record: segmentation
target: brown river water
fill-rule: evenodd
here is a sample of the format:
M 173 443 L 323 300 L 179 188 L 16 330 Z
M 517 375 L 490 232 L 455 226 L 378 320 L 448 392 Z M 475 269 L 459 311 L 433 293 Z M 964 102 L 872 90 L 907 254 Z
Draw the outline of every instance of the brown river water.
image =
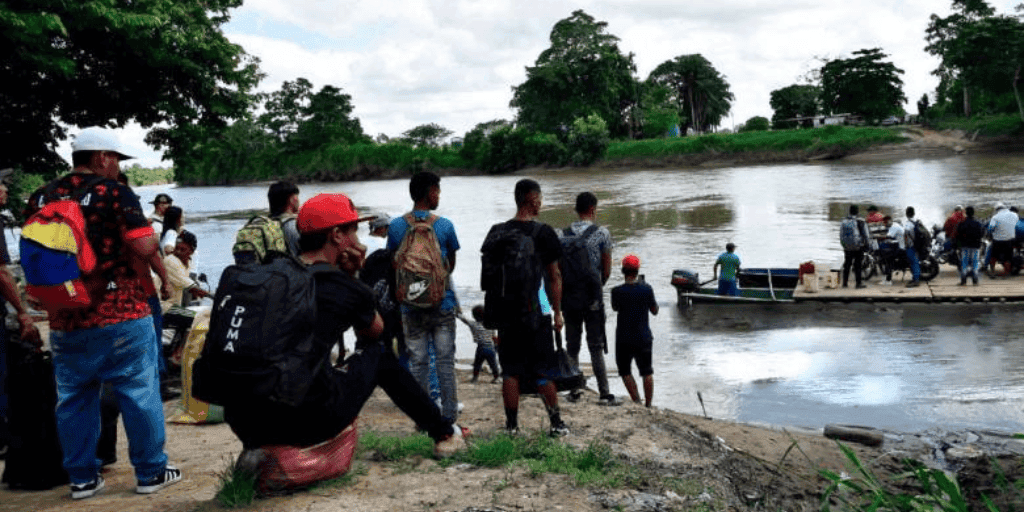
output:
M 589 189 L 600 198 L 598 221 L 609 227 L 615 244 L 612 261 L 636 253 L 663 309 L 653 320 L 656 405 L 688 413 L 747 422 L 819 428 L 828 423 L 856 424 L 903 431 L 919 431 L 937 427 L 1024 432 L 1024 334 L 1021 329 L 1024 306 L 1002 305 L 830 306 L 826 308 L 703 308 L 688 313 L 679 311 L 669 279 L 673 268 L 690 268 L 710 280 L 713 261 L 728 241 L 736 244 L 744 266 L 796 266 L 802 261 L 841 262 L 838 225 L 850 203 L 873 204 L 898 219 L 909 204 L 927 224 L 942 223 L 955 204 L 974 204 L 983 217 L 997 201 L 1024 206 L 1024 158 L 1001 155 L 852 163 L 837 162 L 746 167 L 640 170 L 542 170 L 514 176 L 444 177 L 439 212 L 454 222 L 461 244 L 453 280 L 463 305 L 481 303 L 479 247 L 489 226 L 514 215 L 513 186 L 521 176 L 540 181 L 544 192 L 543 220 L 559 228 L 572 220 L 575 194 Z M 214 282 L 231 259 L 230 246 L 243 218 L 219 219 L 214 215 L 266 208 L 266 185 L 203 188 L 143 187 L 136 189 L 146 203 L 159 192 L 169 192 L 186 213 L 187 228 L 199 236 L 198 266 Z M 321 192 L 345 192 L 361 210 L 399 215 L 411 207 L 406 179 L 398 180 L 301 185 L 303 200 Z M 474 348 L 470 334 L 460 322 L 457 336 L 458 358 L 471 360 Z M 609 365 L 614 368 L 614 316 L 609 307 Z M 612 375 L 613 394 L 625 394 L 621 381 Z M 616 269 L 606 290 L 623 280 Z M 373 248 L 381 245 L 361 232 L 363 241 Z M 585 348 L 580 359 L 590 360 Z

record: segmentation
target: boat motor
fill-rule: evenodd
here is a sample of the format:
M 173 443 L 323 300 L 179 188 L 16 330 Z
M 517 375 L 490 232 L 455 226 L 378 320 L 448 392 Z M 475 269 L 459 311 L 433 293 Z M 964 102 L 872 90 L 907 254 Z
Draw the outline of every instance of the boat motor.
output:
M 690 270 L 682 269 L 678 269 L 672 272 L 671 284 L 677 288 L 680 292 L 695 292 L 700 288 L 700 284 L 699 274 Z

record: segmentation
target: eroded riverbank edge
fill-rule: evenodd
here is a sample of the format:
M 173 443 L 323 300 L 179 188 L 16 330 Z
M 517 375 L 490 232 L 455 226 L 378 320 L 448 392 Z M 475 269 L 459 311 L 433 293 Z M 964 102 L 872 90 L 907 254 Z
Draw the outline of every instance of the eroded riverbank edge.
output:
M 299 492 L 293 495 L 256 501 L 247 510 L 296 512 L 337 510 L 384 511 L 410 510 L 467 511 L 573 510 L 592 511 L 615 509 L 639 511 L 688 510 L 818 510 L 825 480 L 819 476 L 820 469 L 855 474 L 835 442 L 822 436 L 820 430 L 757 426 L 694 416 L 630 403 L 612 407 L 597 405 L 597 394 L 589 390 L 578 403 L 562 402 L 563 415 L 573 432 L 563 442 L 582 448 L 594 442 L 606 444 L 618 458 L 637 468 L 644 476 L 643 484 L 630 489 L 599 489 L 575 486 L 566 475 L 531 475 L 527 468 L 483 468 L 461 464 L 445 468 L 428 459 L 391 463 L 362 459 L 356 465 L 362 472 L 351 486 Z M 184 472 L 183 481 L 152 496 L 137 496 L 123 432 L 119 437 L 118 461 L 104 473 L 108 488 L 94 498 L 75 504 L 82 510 L 222 511 L 214 499 L 220 475 L 242 447 L 226 424 L 194 426 L 168 424 L 166 452 Z M 882 433 L 886 441 L 878 448 L 848 443 L 860 459 L 886 482 L 905 469 L 902 460 L 907 457 L 935 462 L 956 473 L 969 492 L 992 492 L 995 480 L 987 457 L 994 454 L 1011 481 L 1021 477 L 1024 442 L 994 433 L 964 431 L 957 433 L 928 432 L 916 434 Z M 465 406 L 460 422 L 479 436 L 502 428 L 504 419 L 499 383 L 468 383 L 468 371 L 459 370 L 459 399 Z M 380 390 L 372 396 L 359 418 L 359 429 L 404 435 L 414 432 L 414 424 Z M 63 511 L 70 503 L 66 486 L 43 492 L 12 492 L 0 489 L 0 510 Z M 538 397 L 523 397 L 520 425 L 530 431 L 546 428 L 546 415 Z M 175 401 L 164 404 L 168 416 L 175 410 Z M 1000 444 L 1001 455 L 990 448 Z

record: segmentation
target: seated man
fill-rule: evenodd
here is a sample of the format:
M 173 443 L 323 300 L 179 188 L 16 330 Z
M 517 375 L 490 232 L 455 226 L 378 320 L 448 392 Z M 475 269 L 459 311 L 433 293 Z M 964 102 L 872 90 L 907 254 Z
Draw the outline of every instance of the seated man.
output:
M 180 354 L 196 313 L 185 308 L 191 298 L 199 298 L 211 296 L 208 292 L 202 289 L 191 277 L 188 270 L 192 255 L 197 247 L 197 238 L 193 233 L 183 230 L 178 236 L 173 251 L 163 259 L 168 279 L 172 292 L 169 299 L 161 302 L 162 318 L 162 335 L 167 334 L 163 341 L 168 346 L 166 354 L 169 362 L 180 365 Z
M 445 417 L 408 371 L 401 366 L 392 351 L 386 350 L 379 339 L 384 324 L 375 307 L 373 291 L 354 276 L 363 264 L 365 248 L 358 240 L 357 223 L 369 218 L 360 218 L 348 197 L 342 194 L 320 194 L 304 203 L 298 214 L 297 226 L 300 233 L 300 261 L 306 265 L 325 263 L 341 270 L 315 273 L 318 324 L 314 328 L 314 341 L 310 360 L 321 360 L 306 377 L 312 383 L 299 405 L 293 406 L 273 401 L 264 396 L 253 396 L 242 401 L 225 404 L 225 419 L 244 446 L 240 461 L 254 460 L 253 451 L 270 445 L 312 446 L 333 438 L 354 421 L 365 403 L 377 387 L 381 387 L 401 410 L 435 440 L 435 456 L 446 457 L 465 447 L 461 428 Z M 329 351 L 351 326 L 357 334 L 356 349 L 340 368 L 331 367 Z
M 197 237 L 192 233 L 183 229 L 177 238 L 174 250 L 164 258 L 164 265 L 167 270 L 168 280 L 172 288 L 171 298 L 161 302 L 162 311 L 167 311 L 173 308 L 179 308 L 186 305 L 188 299 L 184 297 L 184 292 L 188 291 L 192 299 L 210 296 L 208 292 L 200 288 L 198 283 L 193 280 L 188 270 L 191 259 L 197 247 Z

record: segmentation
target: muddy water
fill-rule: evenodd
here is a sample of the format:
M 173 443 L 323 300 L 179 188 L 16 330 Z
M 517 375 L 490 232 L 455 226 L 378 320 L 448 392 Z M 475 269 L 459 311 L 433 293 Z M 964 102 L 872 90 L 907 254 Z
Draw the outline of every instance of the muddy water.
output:
M 571 221 L 575 194 L 590 189 L 600 197 L 599 222 L 609 227 L 615 243 L 614 262 L 631 252 L 637 255 L 663 309 L 654 320 L 656 404 L 685 412 L 752 422 L 815 427 L 830 423 L 850 423 L 910 431 L 939 426 L 1024 431 L 1024 335 L 1020 332 L 1022 308 L 983 306 L 941 306 L 879 309 L 858 307 L 747 309 L 704 308 L 685 314 L 678 310 L 669 277 L 674 268 L 690 268 L 709 280 L 714 259 L 731 240 L 746 266 L 795 266 L 804 260 L 842 261 L 837 226 L 849 203 L 875 204 L 898 219 L 909 204 L 927 224 L 941 223 L 955 204 L 974 204 L 984 215 L 996 201 L 1024 205 L 1023 158 L 965 156 L 943 159 L 682 170 L 559 172 L 542 171 L 528 175 L 541 183 L 545 194 L 542 220 L 559 227 Z M 443 179 L 440 212 L 454 221 L 462 246 L 454 275 L 457 291 L 463 304 L 479 304 L 479 247 L 489 226 L 514 215 L 512 191 L 517 177 L 452 177 Z M 143 187 L 138 191 L 146 202 L 159 192 L 169 192 L 186 211 L 188 228 L 199 235 L 199 268 L 215 279 L 230 261 L 229 248 L 242 219 L 215 220 L 213 215 L 265 207 L 265 186 L 214 188 Z M 302 186 L 303 199 L 320 192 L 345 192 L 361 209 L 398 215 L 410 208 L 406 180 Z M 459 324 L 458 357 L 471 359 L 474 349 L 467 329 Z M 614 315 L 609 310 L 610 364 L 614 367 Z M 613 393 L 625 394 L 620 381 L 612 376 Z M 610 285 L 621 284 L 621 276 L 614 270 Z

